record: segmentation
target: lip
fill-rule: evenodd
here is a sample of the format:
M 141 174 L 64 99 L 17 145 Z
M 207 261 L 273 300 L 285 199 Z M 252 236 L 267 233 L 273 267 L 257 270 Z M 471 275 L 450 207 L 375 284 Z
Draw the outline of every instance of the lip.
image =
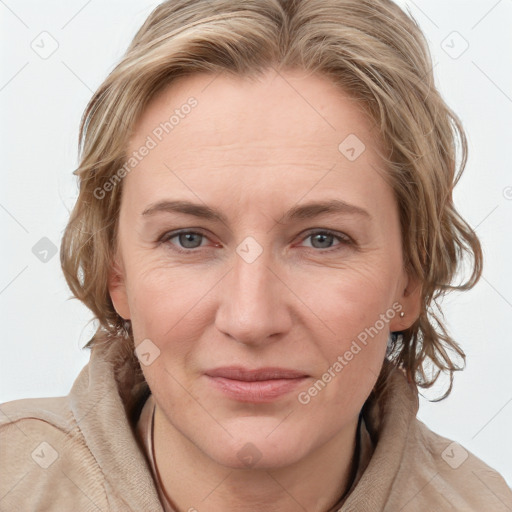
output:
M 290 392 L 305 381 L 309 376 L 303 372 L 295 370 L 275 367 L 271 367 L 255 369 L 248 369 L 234 366 L 213 369 L 205 372 L 206 377 L 214 387 L 228 396 L 233 399 L 244 402 L 261 403 L 270 402 L 275 400 Z

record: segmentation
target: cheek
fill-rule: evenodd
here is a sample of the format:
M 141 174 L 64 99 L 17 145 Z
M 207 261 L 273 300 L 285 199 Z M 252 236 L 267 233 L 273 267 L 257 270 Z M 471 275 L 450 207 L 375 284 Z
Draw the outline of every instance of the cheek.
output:
M 324 373 L 330 370 L 330 376 L 336 375 L 336 379 L 332 378 L 331 392 L 325 395 L 336 402 L 347 399 L 335 393 L 335 389 L 345 389 L 353 396 L 358 396 L 359 391 L 365 392 L 364 380 L 372 387 L 385 355 L 391 320 L 397 315 L 396 304 L 394 309 L 393 304 L 395 281 L 393 268 L 368 262 L 356 268 L 344 268 L 323 277 L 317 274 L 301 281 L 297 294 L 308 293 L 306 302 L 314 313 L 311 318 L 310 332 L 316 332 L 317 348 L 321 352 L 316 377 L 321 379 L 323 374 L 328 381 L 330 377 Z M 382 262 L 385 258 L 376 258 Z
M 208 293 L 218 279 L 212 272 L 204 272 L 185 265 L 171 267 L 160 262 L 147 259 L 139 258 L 133 260 L 133 264 L 127 268 L 127 293 L 134 331 L 136 341 L 149 337 L 157 346 L 162 346 L 166 339 L 180 340 L 180 344 L 198 337 L 201 329 L 201 323 L 196 316 L 204 310 L 208 300 Z
M 383 258 L 377 256 L 370 261 L 363 262 L 342 268 L 308 274 L 297 280 L 295 288 L 298 296 L 303 297 L 306 304 L 311 306 L 312 310 L 334 337 L 341 336 L 344 340 L 348 337 L 355 336 L 363 329 L 372 325 L 391 308 L 396 286 L 396 271 L 390 266 L 382 265 Z
M 398 312 L 392 305 L 391 280 L 388 274 L 366 270 L 345 272 L 339 276 L 339 283 L 324 283 L 323 292 L 316 295 L 316 300 L 318 315 L 329 329 L 326 336 L 316 336 L 317 347 L 321 355 L 318 359 L 319 363 L 316 367 L 315 380 L 302 396 L 303 400 L 312 415 L 318 417 L 326 414 L 326 406 L 330 412 L 334 406 L 348 413 L 356 414 L 368 396 L 376 382 L 385 356 L 391 321 Z M 328 413 L 324 421 L 336 428 L 337 420 Z

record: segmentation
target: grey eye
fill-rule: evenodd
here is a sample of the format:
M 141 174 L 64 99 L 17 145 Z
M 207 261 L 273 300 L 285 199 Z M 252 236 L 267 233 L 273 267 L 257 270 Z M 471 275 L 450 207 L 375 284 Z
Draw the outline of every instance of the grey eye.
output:
M 178 237 L 180 245 L 184 248 L 196 248 L 201 246 L 203 235 L 198 233 L 192 232 L 187 232 L 183 233 L 179 233 L 172 238 Z
M 334 235 L 326 233 L 317 233 L 312 235 L 307 238 L 310 238 L 312 242 L 312 246 L 315 248 L 325 249 L 326 248 L 331 248 L 334 238 L 336 238 Z M 318 241 L 318 245 L 314 244 Z

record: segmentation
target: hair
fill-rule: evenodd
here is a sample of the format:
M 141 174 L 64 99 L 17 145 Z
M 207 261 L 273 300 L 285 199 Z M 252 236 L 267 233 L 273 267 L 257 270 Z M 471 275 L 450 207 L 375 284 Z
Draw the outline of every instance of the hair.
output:
M 127 160 L 127 145 L 131 131 L 150 100 L 161 90 L 178 78 L 197 73 L 229 74 L 236 77 L 256 78 L 271 68 L 278 70 L 297 69 L 325 76 L 358 101 L 379 131 L 386 154 L 384 161 L 386 177 L 394 192 L 400 215 L 403 257 L 406 270 L 421 281 L 421 313 L 411 327 L 392 336 L 393 343 L 387 357 L 419 387 L 427 388 L 433 385 L 441 373 L 449 374 L 451 384 L 441 400 L 451 392 L 454 371 L 464 369 L 453 362 L 458 356 L 465 362 L 465 353 L 447 331 L 438 301 L 447 291 L 471 289 L 481 277 L 483 256 L 478 237 L 454 207 L 452 192 L 467 163 L 467 142 L 461 122 L 436 90 L 428 45 L 415 20 L 390 0 L 268 0 L 170 0 L 157 6 L 138 31 L 123 57 L 94 94 L 84 112 L 79 131 L 79 164 L 75 172 L 79 179 L 79 195 L 64 233 L 61 248 L 61 266 L 72 293 L 92 311 L 99 323 L 96 334 L 85 346 L 90 349 L 102 340 L 120 338 L 124 321 L 115 311 L 108 290 L 108 275 L 114 260 L 123 183 L 118 173 Z M 470 277 L 460 285 L 451 284 L 466 255 L 469 259 Z M 107 194 L 97 192 L 109 181 L 114 184 Z

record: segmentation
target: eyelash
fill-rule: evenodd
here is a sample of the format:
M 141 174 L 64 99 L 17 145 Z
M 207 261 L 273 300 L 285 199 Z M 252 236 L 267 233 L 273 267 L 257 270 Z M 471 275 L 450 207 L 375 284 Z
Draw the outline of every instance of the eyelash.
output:
M 323 235 L 332 236 L 337 239 L 340 243 L 336 246 L 324 249 L 317 249 L 313 247 L 307 247 L 321 253 L 332 252 L 339 250 L 345 246 L 356 245 L 352 238 L 347 235 L 341 233 L 337 233 L 326 229 L 320 230 L 316 230 L 308 231 L 302 239 L 303 241 L 316 235 Z M 181 248 L 169 242 L 173 239 L 182 234 L 192 234 L 201 236 L 204 238 L 209 238 L 204 234 L 198 231 L 188 230 L 185 229 L 176 231 L 162 233 L 157 242 L 160 244 L 164 244 L 172 246 L 172 250 L 184 254 L 186 253 L 191 254 L 196 253 L 201 247 L 199 247 L 188 249 Z

